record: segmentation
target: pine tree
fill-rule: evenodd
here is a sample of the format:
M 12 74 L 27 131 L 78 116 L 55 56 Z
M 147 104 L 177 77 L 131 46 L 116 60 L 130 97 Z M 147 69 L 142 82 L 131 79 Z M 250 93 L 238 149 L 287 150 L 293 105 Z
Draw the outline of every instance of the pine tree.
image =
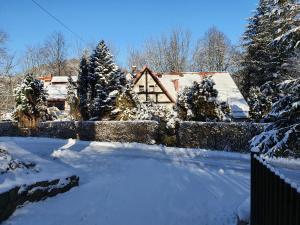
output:
M 243 94 L 248 97 L 251 110 L 250 112 L 257 121 L 269 112 L 265 110 L 271 109 L 271 105 L 278 100 L 279 94 L 279 90 L 276 88 L 279 83 L 287 79 L 295 78 L 299 77 L 299 67 L 295 66 L 299 60 L 299 40 L 300 36 L 299 21 L 299 3 L 294 0 L 261 0 L 255 14 L 250 20 L 248 28 L 245 33 L 244 41 L 246 50 L 243 64 L 244 68 L 242 72 L 243 80 L 242 84 Z
M 272 44 L 275 45 L 280 53 L 280 66 L 278 69 L 282 75 L 288 78 L 295 78 L 299 77 L 299 67 L 297 72 L 294 70 L 292 74 L 291 69 L 294 65 L 295 58 L 299 58 L 300 42 L 300 8 L 300 4 L 295 0 L 275 0 L 273 4 L 274 9 L 271 14 L 275 19 L 274 23 L 275 27 L 275 33 L 276 37 Z
M 278 62 L 278 51 L 275 46 L 270 44 L 275 38 L 275 34 L 274 19 L 271 15 L 272 7 L 271 0 L 260 0 L 259 6 L 257 8 L 254 16 L 249 19 L 249 24 L 243 38 L 244 42 L 244 46 L 246 51 L 242 64 L 244 68 L 242 72 L 243 79 L 242 84 L 243 91 L 244 95 L 249 96 L 249 92 L 251 87 L 258 87 L 262 86 L 265 82 L 270 81 L 275 81 L 279 78 L 277 72 Z
M 214 87 L 215 84 L 211 77 L 205 77 L 200 83 L 194 82 L 193 86 L 185 88 L 179 95 L 176 106 L 178 113 L 179 118 L 183 120 L 206 121 L 224 121 L 229 120 L 230 109 L 228 105 L 223 102 L 219 102 L 217 98 L 218 96 L 218 91 Z
M 14 117 L 22 126 L 29 127 L 35 127 L 39 121 L 43 116 L 47 114 L 46 97 L 47 94 L 41 81 L 34 79 L 33 74 L 26 74 L 21 84 L 14 90 L 15 94 L 16 107 L 14 113 Z
M 79 100 L 77 96 L 77 86 L 78 86 L 76 82 L 74 81 L 73 80 L 71 76 L 68 77 L 67 95 L 67 99 L 66 99 L 69 105 L 70 109 L 70 114 L 73 119 L 77 120 L 80 118 L 79 101 Z
M 88 86 L 89 61 L 87 53 L 84 53 L 82 57 L 80 63 L 80 67 L 78 76 L 78 80 L 77 93 L 79 101 L 79 108 L 81 116 L 83 120 L 87 120 L 89 118 L 88 111 L 88 100 L 87 96 L 88 88 L 89 84 Z
M 274 0 L 274 9 L 272 12 L 272 16 L 276 18 L 275 22 L 276 28 L 276 34 L 277 38 L 273 41 L 276 43 L 281 45 L 283 51 L 291 52 L 294 49 L 300 47 L 300 42 L 299 44 L 300 36 L 300 20 L 299 16 L 300 10 L 300 3 L 296 0 Z
M 248 102 L 250 106 L 250 109 L 249 114 L 251 119 L 257 122 L 260 122 L 264 116 L 266 116 L 270 110 L 272 105 L 272 103 L 270 99 L 270 96 L 265 96 L 262 92 L 259 87 L 252 87 L 249 92 L 249 97 Z
M 266 118 L 271 124 L 265 128 L 264 132 L 256 136 L 252 139 L 251 144 L 252 151 L 260 152 L 267 155 L 272 156 L 290 156 L 300 158 L 300 79 L 291 80 L 285 81 L 278 85 L 278 89 L 280 90 L 280 97 L 278 101 L 273 104 L 271 112 L 267 116 Z
M 96 48 L 93 54 L 91 55 L 90 60 L 88 78 L 88 94 L 87 98 L 89 103 L 88 107 L 89 109 L 89 116 L 93 118 L 101 119 L 106 118 L 107 120 L 111 116 L 111 112 L 115 109 L 115 102 L 116 98 L 122 91 L 126 85 L 126 79 L 124 73 L 122 73 L 118 67 L 113 61 L 113 57 L 110 53 L 109 50 L 103 41 L 101 41 Z

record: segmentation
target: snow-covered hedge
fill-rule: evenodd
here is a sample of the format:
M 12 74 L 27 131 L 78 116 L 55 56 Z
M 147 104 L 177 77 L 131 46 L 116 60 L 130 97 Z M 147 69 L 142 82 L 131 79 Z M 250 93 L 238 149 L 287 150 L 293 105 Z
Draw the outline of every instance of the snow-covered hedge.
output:
M 214 122 L 189 122 L 185 121 L 180 123 L 177 133 L 177 137 L 178 145 L 182 147 L 194 147 L 208 149 L 223 150 L 243 152 L 248 152 L 250 147 L 249 142 L 253 137 L 263 131 L 265 124 L 247 123 L 236 123 Z
M 8 122 L 1 122 L 0 120 L 0 136 L 19 136 L 18 126 L 16 122 L 6 121 Z
M 62 121 L 60 122 L 49 122 L 41 123 L 38 127 L 38 131 L 33 135 L 38 136 L 48 137 L 67 138 L 77 138 L 83 140 L 105 141 L 112 142 L 138 142 L 142 143 L 153 144 L 157 138 L 158 127 L 158 123 L 154 121 L 89 121 L 80 122 L 66 121 Z
M 12 122 L 0 122 L 0 136 L 34 136 L 66 139 L 71 138 L 85 140 L 116 142 L 136 142 L 150 144 L 154 144 L 158 136 L 158 123 L 155 121 L 85 121 L 81 122 L 71 121 L 53 121 L 49 122 L 40 123 L 36 129 L 19 129 L 16 123 Z
M 158 143 L 160 144 L 169 145 L 168 140 L 160 138 L 164 131 L 157 121 L 87 121 L 83 122 L 65 121 L 46 122 L 39 125 L 36 130 L 18 130 L 16 124 L 10 122 L 0 123 L 0 136 L 34 136 L 58 138 L 74 138 L 84 140 L 89 140 L 115 142 L 136 142 L 150 144 Z M 196 147 L 209 149 L 245 152 L 250 148 L 248 142 L 256 135 L 262 132 L 264 128 L 265 124 L 245 123 L 208 122 L 189 122 L 185 121 L 179 123 L 175 130 L 176 136 L 174 134 L 174 143 L 180 147 Z

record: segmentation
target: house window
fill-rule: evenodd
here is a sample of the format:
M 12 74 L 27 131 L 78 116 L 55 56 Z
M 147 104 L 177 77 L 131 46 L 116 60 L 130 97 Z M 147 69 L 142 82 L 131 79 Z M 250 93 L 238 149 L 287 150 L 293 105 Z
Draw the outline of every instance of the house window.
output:
M 144 85 L 139 85 L 139 92 L 144 92 L 145 90 L 144 89 Z
M 153 85 L 149 85 L 149 92 L 154 92 L 155 90 L 155 86 Z

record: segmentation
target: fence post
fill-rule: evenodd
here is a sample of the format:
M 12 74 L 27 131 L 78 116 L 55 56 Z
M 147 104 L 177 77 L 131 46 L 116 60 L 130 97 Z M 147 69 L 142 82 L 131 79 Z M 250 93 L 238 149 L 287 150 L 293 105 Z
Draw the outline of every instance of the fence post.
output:
M 258 215 L 260 212 L 257 206 L 257 203 L 259 199 L 259 182 L 258 178 L 259 178 L 258 174 L 260 173 L 259 168 L 258 161 L 254 158 L 259 154 L 255 152 L 251 152 L 250 156 L 251 158 L 251 168 L 250 195 L 250 221 L 251 225 L 257 225 L 259 220 Z

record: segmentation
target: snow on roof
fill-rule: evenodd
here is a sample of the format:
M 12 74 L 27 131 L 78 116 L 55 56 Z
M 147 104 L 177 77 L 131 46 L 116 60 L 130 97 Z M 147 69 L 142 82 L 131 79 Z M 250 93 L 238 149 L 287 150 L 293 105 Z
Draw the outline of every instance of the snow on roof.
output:
M 68 76 L 53 76 L 51 82 L 54 83 L 68 83 Z M 77 76 L 71 76 L 73 80 L 73 81 L 77 81 Z
M 46 88 L 48 95 L 47 99 L 50 100 L 65 100 L 67 96 L 67 85 L 63 85 L 63 84 L 61 85 L 50 85 L 46 87 Z
M 217 73 L 212 76 L 212 78 L 216 84 L 215 87 L 218 91 L 219 93 L 218 98 L 222 101 L 226 101 L 229 105 L 231 108 L 233 117 L 236 118 L 245 118 L 249 116 L 249 106 L 242 95 L 237 86 L 232 78 L 229 73 Z
M 218 97 L 220 101 L 224 101 L 228 103 L 231 108 L 233 117 L 236 118 L 247 118 L 249 115 L 249 106 L 240 92 L 237 86 L 232 78 L 229 73 L 225 72 L 211 72 L 213 73 L 208 72 L 204 73 L 190 72 L 185 72 L 181 73 L 171 73 L 161 74 L 158 78 L 175 100 L 177 97 L 177 92 L 172 81 L 178 79 L 179 83 L 179 91 L 186 87 L 192 86 L 194 81 L 199 82 L 206 76 L 211 75 L 213 80 L 216 84 L 215 87 L 219 93 Z

